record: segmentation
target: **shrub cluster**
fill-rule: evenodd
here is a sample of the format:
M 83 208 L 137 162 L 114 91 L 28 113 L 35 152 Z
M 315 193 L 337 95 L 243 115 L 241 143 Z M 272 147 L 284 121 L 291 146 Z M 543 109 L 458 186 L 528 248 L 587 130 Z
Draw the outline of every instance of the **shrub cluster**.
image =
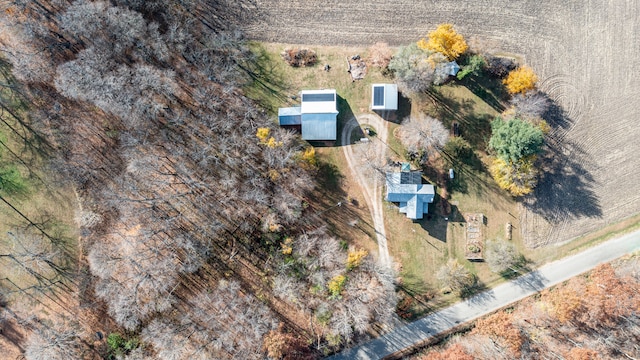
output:
M 284 50 L 281 54 L 282 58 L 291 66 L 296 67 L 300 67 L 313 66 L 317 61 L 317 56 L 315 51 L 310 49 L 302 48 L 289 48 Z

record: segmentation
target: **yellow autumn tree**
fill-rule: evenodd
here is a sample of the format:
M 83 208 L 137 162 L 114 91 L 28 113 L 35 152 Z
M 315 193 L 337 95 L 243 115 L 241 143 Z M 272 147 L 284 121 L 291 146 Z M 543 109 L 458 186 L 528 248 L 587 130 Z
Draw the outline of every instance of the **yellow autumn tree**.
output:
M 315 148 L 311 147 L 307 147 L 304 151 L 300 153 L 299 157 L 301 166 L 305 169 L 309 170 L 316 169 L 317 165 L 317 160 L 315 150 Z
M 534 89 L 538 79 L 537 76 L 531 68 L 527 66 L 522 66 L 518 68 L 509 72 L 508 76 L 503 81 L 509 93 L 513 94 L 522 93 L 526 93 L 526 92 Z
M 463 36 L 455 31 L 452 24 L 440 24 L 435 30 L 430 32 L 427 37 L 420 39 L 417 43 L 418 47 L 422 49 L 438 52 L 443 54 L 451 61 L 456 59 L 468 49 L 468 46 Z
M 490 172 L 497 183 L 502 189 L 507 190 L 512 196 L 522 196 L 530 193 L 537 184 L 537 179 L 538 171 L 534 165 L 536 156 L 528 156 L 515 161 L 506 161 L 500 158 L 494 159 L 490 168 Z
M 345 275 L 337 275 L 334 277 L 328 282 L 327 287 L 329 291 L 330 295 L 330 297 L 335 298 L 339 297 L 343 289 L 347 279 Z
M 347 270 L 351 270 L 359 266 L 362 262 L 364 258 L 368 255 L 367 251 L 363 249 L 358 249 L 360 250 L 351 250 L 348 252 L 347 263 Z
M 256 136 L 260 141 L 262 143 L 266 143 L 267 140 L 270 134 L 270 129 L 268 128 L 258 128 L 257 133 L 256 131 Z

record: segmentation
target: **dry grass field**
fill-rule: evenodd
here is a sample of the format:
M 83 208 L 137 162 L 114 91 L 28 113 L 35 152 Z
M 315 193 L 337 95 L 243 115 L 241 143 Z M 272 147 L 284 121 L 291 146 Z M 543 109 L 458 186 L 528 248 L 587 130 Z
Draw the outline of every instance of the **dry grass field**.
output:
M 521 231 L 528 246 L 535 247 L 569 240 L 640 212 L 640 158 L 635 154 L 639 147 L 640 129 L 635 123 L 640 115 L 637 100 L 640 95 L 640 83 L 635 76 L 640 64 L 640 3 L 636 0 L 614 0 L 606 2 L 593 0 L 543 1 L 392 1 L 373 0 L 365 2 L 350 0 L 332 1 L 257 0 L 243 3 L 245 8 L 255 14 L 254 21 L 244 27 L 251 38 L 264 41 L 298 44 L 353 45 L 369 45 L 381 40 L 396 45 L 415 41 L 439 23 L 452 22 L 470 41 L 472 47 L 486 52 L 519 54 L 539 74 L 541 87 L 557 104 L 553 116 L 550 146 L 554 155 L 547 162 L 544 175 L 535 194 L 524 202 Z

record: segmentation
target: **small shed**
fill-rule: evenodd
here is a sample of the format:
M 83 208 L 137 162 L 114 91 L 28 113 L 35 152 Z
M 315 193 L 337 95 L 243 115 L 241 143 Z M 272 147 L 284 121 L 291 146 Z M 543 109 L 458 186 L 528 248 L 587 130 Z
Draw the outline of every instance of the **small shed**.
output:
M 461 69 L 459 65 L 454 61 L 452 61 L 445 64 L 445 68 L 448 75 L 452 76 L 456 76 L 457 74 L 460 70 Z
M 391 172 L 386 174 L 386 181 L 387 189 L 386 200 L 392 202 L 397 202 L 399 205 L 399 211 L 406 214 L 408 218 L 413 220 L 422 219 L 425 213 L 428 213 L 428 204 L 433 202 L 435 195 L 435 190 L 433 185 L 429 184 L 422 184 L 422 174 L 418 172 Z
M 398 110 L 398 89 L 396 84 L 372 84 L 372 97 L 371 110 Z

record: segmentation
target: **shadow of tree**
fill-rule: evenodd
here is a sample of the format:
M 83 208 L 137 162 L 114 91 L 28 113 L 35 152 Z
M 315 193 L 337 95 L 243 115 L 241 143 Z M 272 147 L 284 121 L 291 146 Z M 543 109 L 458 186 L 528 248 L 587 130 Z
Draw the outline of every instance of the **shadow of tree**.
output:
M 552 136 L 561 133 L 564 135 L 573 122 L 570 119 L 565 113 L 561 106 L 554 100 L 547 96 L 549 103 L 547 110 L 542 114 L 542 118 L 548 123 L 551 128 L 555 129 L 555 133 L 549 134 Z
M 486 284 L 476 278 L 473 285 L 464 289 L 460 292 L 460 297 L 465 300 L 472 304 L 481 304 L 486 302 L 495 298 L 494 294 L 490 291 Z
M 506 107 L 505 107 L 504 103 L 508 97 L 508 95 L 500 79 L 486 75 L 482 76 L 467 76 L 460 83 L 498 112 L 504 111 Z
M 539 291 L 545 288 L 547 278 L 541 275 L 539 271 L 535 270 L 535 271 L 530 272 L 519 277 L 512 282 L 523 289 Z
M 341 187 L 341 182 L 344 177 L 340 172 L 338 168 L 333 164 L 328 163 L 324 162 L 320 162 L 318 166 L 318 174 L 317 178 L 319 186 L 323 189 L 327 190 L 331 192 L 344 192 Z
M 248 96 L 258 102 L 260 106 L 266 109 L 270 112 L 276 115 L 278 106 L 275 104 L 283 104 L 289 102 L 288 93 L 289 87 L 285 80 L 283 75 L 276 65 L 278 60 L 272 58 L 265 48 L 259 45 L 251 46 L 252 57 L 244 60 L 246 61 L 245 67 L 251 79 L 250 83 L 245 86 Z
M 23 345 L 25 341 L 25 338 L 23 334 L 23 330 L 20 329 L 19 323 L 12 319 L 3 319 L 2 324 L 2 331 L 0 332 L 0 336 L 5 339 L 8 343 L 12 344 L 16 347 L 22 352 L 24 352 Z
M 414 320 L 426 313 L 434 310 L 434 304 L 430 303 L 434 299 L 435 291 L 421 279 L 408 273 L 402 274 L 402 283 L 398 285 L 398 291 L 402 293 L 407 297 L 410 298 L 410 301 L 403 301 L 399 302 L 397 311 L 402 313 L 402 317 L 406 320 Z
M 590 217 L 602 217 L 602 212 L 599 195 L 595 191 L 596 184 L 591 174 L 586 170 L 585 165 L 593 165 L 591 155 L 586 152 L 580 144 L 567 140 L 566 135 L 574 123 L 569 115 L 554 100 L 549 99 L 550 105 L 543 117 L 553 130 L 547 135 L 544 154 L 539 160 L 541 172 L 538 184 L 533 193 L 525 199 L 523 203 L 527 210 L 540 215 L 552 224 L 556 224 L 569 218 Z
M 596 184 L 591 174 L 586 170 L 584 165 L 592 161 L 587 153 L 577 144 L 564 140 L 560 142 L 551 142 L 547 145 L 548 149 L 546 157 L 542 159 L 542 173 L 538 185 L 535 189 L 532 196 L 527 197 L 524 202 L 525 207 L 532 212 L 540 215 L 546 220 L 552 223 L 557 223 L 563 219 L 585 217 L 602 217 L 602 212 L 599 195 L 595 191 Z
M 227 30 L 231 30 L 251 24 L 260 23 L 264 17 L 264 13 L 260 9 L 255 0 L 215 0 L 217 1 L 195 2 L 186 9 L 191 11 L 197 19 L 214 32 L 218 32 L 222 29 Z
M 460 134 L 464 139 L 468 141 L 473 148 L 478 149 L 484 149 L 491 135 L 491 129 L 490 125 L 492 118 L 489 114 L 478 114 L 474 109 L 474 105 L 471 99 L 458 100 L 443 96 L 438 90 L 434 88 L 427 93 L 434 105 L 434 111 L 431 115 L 441 120 L 446 128 L 451 128 L 453 121 L 459 123 Z

